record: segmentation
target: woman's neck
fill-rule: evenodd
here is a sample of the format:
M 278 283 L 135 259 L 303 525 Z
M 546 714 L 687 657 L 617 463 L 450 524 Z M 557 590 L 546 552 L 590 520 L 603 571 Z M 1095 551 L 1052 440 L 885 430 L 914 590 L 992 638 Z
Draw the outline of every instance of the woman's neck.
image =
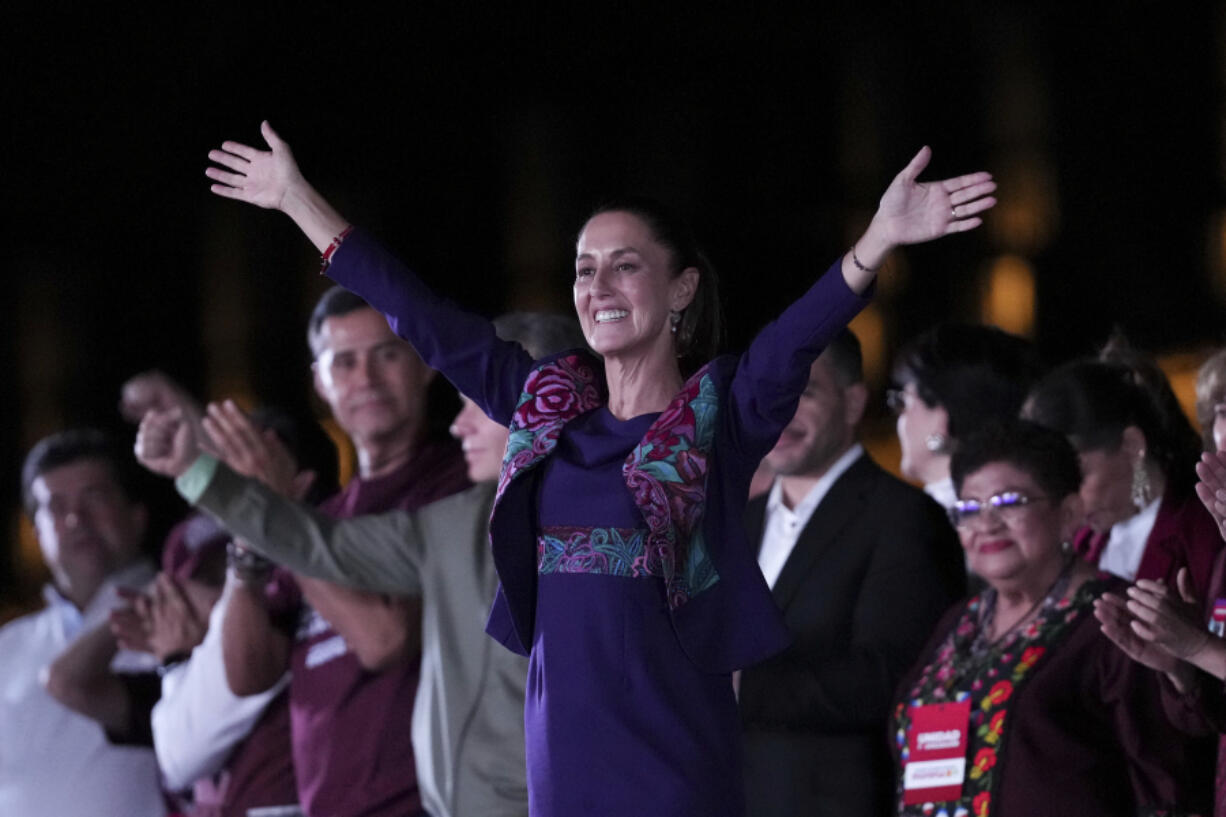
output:
M 993 637 L 999 637 L 1021 623 L 1030 613 L 1034 612 L 1053 587 L 1068 565 L 1066 557 L 1061 555 L 1044 563 L 1041 567 L 1029 571 L 1015 579 L 995 581 L 991 582 L 997 594 Z
M 675 357 L 670 356 L 662 360 L 657 358 L 639 357 L 631 360 L 609 357 L 605 359 L 605 369 L 609 395 L 608 407 L 613 416 L 621 421 L 645 414 L 663 411 L 678 393 L 684 383 Z

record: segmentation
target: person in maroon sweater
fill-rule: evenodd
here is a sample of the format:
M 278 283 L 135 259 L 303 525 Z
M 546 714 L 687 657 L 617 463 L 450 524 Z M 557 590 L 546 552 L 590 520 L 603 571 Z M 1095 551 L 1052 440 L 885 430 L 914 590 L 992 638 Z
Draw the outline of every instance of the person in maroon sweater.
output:
M 1097 613 L 1104 631 L 1128 656 L 1169 676 L 1168 710 L 1173 718 L 1191 731 L 1214 731 L 1219 734 L 1214 815 L 1226 817 L 1226 598 L 1226 549 L 1221 552 L 1214 563 L 1203 604 L 1199 604 L 1186 568 L 1179 571 L 1173 587 L 1166 582 L 1141 580 L 1124 595 L 1106 597 Z M 1207 451 L 1196 466 L 1198 496 L 1226 539 L 1226 351 L 1218 352 L 1201 367 L 1197 384 L 1197 413 Z
M 953 455 L 952 473 L 959 499 L 950 511 L 973 571 L 985 579 L 988 589 L 951 609 L 937 627 L 916 666 L 899 688 L 892 736 L 898 767 L 898 814 L 972 814 L 978 817 L 1153 814 L 1200 813 L 1210 802 L 1208 745 L 1183 734 L 1165 717 L 1160 677 L 1122 654 L 1099 629 L 1094 602 L 1105 589 L 1119 591 L 1125 582 L 1094 569 L 1061 546 L 1081 518 L 1080 474 L 1076 455 L 1062 434 L 1021 420 L 967 436 Z
M 420 600 L 382 596 L 271 568 L 240 555 L 231 572 L 223 641 L 228 684 L 239 695 L 266 690 L 290 669 L 291 738 L 300 801 L 307 814 L 331 817 L 391 817 L 422 813 L 409 728 L 419 671 L 418 643 L 409 636 L 420 632 Z M 408 344 L 391 333 L 382 315 L 339 286 L 324 294 L 311 319 L 309 331 L 315 387 L 357 449 L 358 473 L 341 492 L 319 506 L 323 512 L 342 518 L 396 509 L 412 510 L 468 487 L 463 458 L 453 441 L 437 442 L 427 437 L 427 388 L 434 376 Z M 216 405 L 202 423 L 206 429 L 223 420 Z
M 1128 581 L 1162 579 L 1172 586 L 1180 568 L 1187 567 L 1193 591 L 1199 599 L 1205 598 L 1212 565 L 1223 544 L 1215 523 L 1193 492 L 1195 462 L 1200 453 L 1200 439 L 1179 407 L 1165 379 L 1154 366 L 1135 362 L 1130 365 L 1096 360 L 1078 360 L 1055 369 L 1033 388 L 1022 411 L 1024 417 L 1065 434 L 1077 451 L 1084 477 L 1080 492 L 1084 508 L 1084 526 L 1073 538 L 1074 549 L 1089 562 Z

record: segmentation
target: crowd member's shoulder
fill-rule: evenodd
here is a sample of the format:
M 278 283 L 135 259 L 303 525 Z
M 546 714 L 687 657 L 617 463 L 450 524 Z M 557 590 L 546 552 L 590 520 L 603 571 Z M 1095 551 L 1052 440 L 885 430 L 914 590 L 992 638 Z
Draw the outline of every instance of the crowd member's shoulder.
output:
M 24 642 L 30 639 L 46 622 L 46 617 L 50 611 L 45 608 L 19 615 L 0 626 L 0 651 L 13 642 Z

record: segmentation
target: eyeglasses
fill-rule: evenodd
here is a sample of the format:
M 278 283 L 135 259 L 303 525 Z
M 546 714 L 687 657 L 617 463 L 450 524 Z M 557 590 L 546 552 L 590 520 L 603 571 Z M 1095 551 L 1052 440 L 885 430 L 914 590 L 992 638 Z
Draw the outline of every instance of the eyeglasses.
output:
M 1016 491 L 1006 491 L 982 501 L 970 499 L 956 501 L 947 513 L 954 527 L 967 528 L 977 519 L 985 519 L 989 511 L 1006 524 L 1012 525 L 1022 516 L 1025 506 L 1048 498 L 1040 496 L 1031 497 Z

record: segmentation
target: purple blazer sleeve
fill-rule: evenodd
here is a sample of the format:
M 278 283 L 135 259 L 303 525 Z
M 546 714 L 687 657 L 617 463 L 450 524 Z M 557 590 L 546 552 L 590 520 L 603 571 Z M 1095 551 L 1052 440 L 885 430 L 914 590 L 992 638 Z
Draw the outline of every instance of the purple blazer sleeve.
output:
M 334 254 L 327 273 L 334 281 L 362 297 L 373 307 L 385 315 L 392 330 L 412 345 L 428 365 L 442 373 L 464 395 L 478 404 L 490 418 L 504 425 L 508 424 L 533 361 L 519 344 L 498 339 L 490 322 L 480 316 L 465 310 L 430 290 L 421 280 L 371 236 L 355 228 Z
M 824 348 L 871 300 L 872 288 L 863 296 L 855 294 L 847 285 L 841 273 L 841 255 L 829 270 L 775 320 L 762 329 L 739 360 L 729 389 L 730 433 L 727 440 L 736 448 L 735 456 L 756 464 L 769 450 L 793 415 L 809 377 L 810 366 Z

